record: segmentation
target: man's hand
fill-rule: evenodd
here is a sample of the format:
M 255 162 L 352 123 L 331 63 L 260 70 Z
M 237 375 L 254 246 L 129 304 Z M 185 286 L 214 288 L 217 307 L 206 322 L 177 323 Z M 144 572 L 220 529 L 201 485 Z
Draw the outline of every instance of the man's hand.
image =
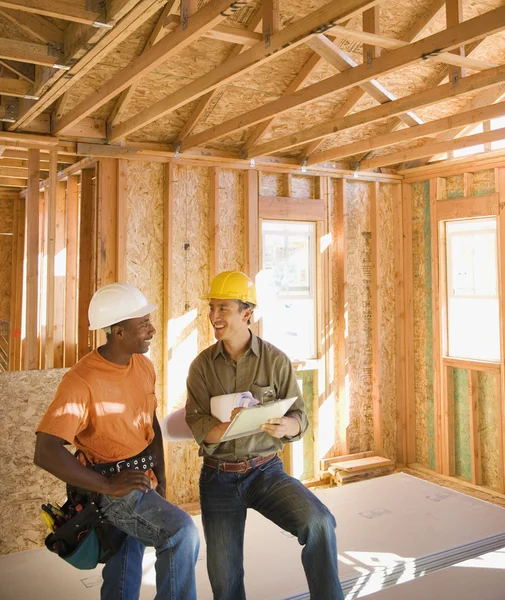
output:
M 230 422 L 234 420 L 234 418 L 242 411 L 247 409 L 244 407 L 237 407 L 235 408 L 234 408 L 231 414 L 230 421 Z M 228 424 L 229 426 L 229 423 Z
M 134 490 L 138 490 L 144 493 L 151 491 L 151 481 L 145 473 L 138 470 L 124 470 L 111 478 L 107 479 L 107 487 L 104 493 L 110 496 L 117 497 L 123 496 Z
M 300 425 L 297 419 L 290 417 L 283 417 L 281 418 L 277 418 L 271 419 L 266 423 L 261 426 L 261 430 L 276 438 L 293 437 L 297 435 L 300 431 Z
M 158 485 L 156 489 L 156 492 L 162 497 L 166 499 L 166 482 L 167 481 L 158 479 Z

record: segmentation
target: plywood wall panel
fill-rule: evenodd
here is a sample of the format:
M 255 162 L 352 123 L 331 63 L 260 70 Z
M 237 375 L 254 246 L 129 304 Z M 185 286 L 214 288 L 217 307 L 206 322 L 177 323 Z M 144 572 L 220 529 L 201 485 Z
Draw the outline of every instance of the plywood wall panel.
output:
M 0 496 L 0 514 L 5 518 L 0 535 L 0 555 L 40 547 L 48 531 L 40 517 L 40 505 L 47 502 L 60 501 L 65 497 L 65 485 L 45 471 L 32 464 L 35 445 L 35 430 L 43 415 L 53 398 L 58 385 L 66 369 L 52 369 L 9 372 L 1 374 L 2 421 L 0 427 L 0 453 L 2 457 L 0 469 L 0 476 L 3 486 Z
M 219 215 L 218 270 L 244 270 L 245 257 L 244 252 L 245 248 L 244 219 L 244 171 L 221 169 L 219 176 Z
M 302 198 L 309 199 L 315 197 L 314 193 L 315 187 L 315 177 L 300 176 L 292 176 L 292 197 L 297 198 Z
M 189 366 L 198 353 L 208 346 L 212 341 L 204 303 L 198 299 L 206 291 L 209 284 L 209 195 L 210 185 L 209 169 L 185 166 L 174 166 L 172 238 L 171 242 L 172 258 L 171 272 L 172 276 L 172 313 L 168 324 L 171 356 L 168 366 L 168 382 L 169 396 L 166 400 L 167 410 L 184 406 L 186 399 L 186 378 Z M 171 443 L 171 459 L 173 463 L 172 480 L 175 503 L 195 502 L 198 498 L 198 478 L 201 461 L 198 457 L 198 446 L 193 442 Z
M 379 192 L 379 219 L 380 225 L 379 232 L 380 264 L 380 305 L 381 309 L 380 318 L 380 389 L 382 404 L 382 419 L 383 453 L 389 459 L 396 460 L 396 370 L 395 366 L 396 354 L 395 295 L 395 272 L 393 218 L 393 185 L 380 185 Z
M 157 375 L 156 393 L 158 398 L 162 398 L 162 376 L 163 364 L 162 360 L 163 288 L 163 164 L 128 160 L 126 169 L 127 217 L 126 259 L 127 267 L 127 282 L 139 288 L 145 295 L 149 301 L 159 307 L 151 314 L 151 320 L 158 333 L 152 340 L 149 356 L 154 365 Z
M 373 419 L 371 362 L 372 358 L 371 337 L 371 241 L 370 224 L 369 185 L 361 182 L 348 182 L 346 186 L 345 203 L 345 215 L 347 267 L 348 311 L 348 376 L 349 380 L 348 397 L 350 418 L 349 429 L 350 451 L 355 452 L 367 451 L 373 449 Z

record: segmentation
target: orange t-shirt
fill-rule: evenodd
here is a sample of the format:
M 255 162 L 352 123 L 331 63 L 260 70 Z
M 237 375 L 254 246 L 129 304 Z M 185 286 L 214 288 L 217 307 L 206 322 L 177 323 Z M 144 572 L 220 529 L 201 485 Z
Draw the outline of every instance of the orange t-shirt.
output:
M 155 373 L 151 360 L 140 354 L 134 354 L 127 365 L 118 365 L 103 358 L 95 349 L 83 358 L 64 375 L 53 400 L 37 428 L 37 432 L 44 432 L 64 439 L 82 450 L 92 464 L 113 462 L 134 456 L 144 450 L 154 439 L 153 418 L 157 403 L 155 395 Z

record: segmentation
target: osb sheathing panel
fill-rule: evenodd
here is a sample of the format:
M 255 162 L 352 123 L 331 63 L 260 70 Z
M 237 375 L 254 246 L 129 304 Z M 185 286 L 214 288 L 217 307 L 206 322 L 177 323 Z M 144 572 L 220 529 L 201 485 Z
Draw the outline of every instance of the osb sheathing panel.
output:
M 161 408 L 163 373 L 163 219 L 164 212 L 163 201 L 163 187 L 164 183 L 163 168 L 162 164 L 137 161 L 126 161 L 127 222 L 126 251 L 127 281 L 138 288 L 145 294 L 149 301 L 158 307 L 151 315 L 151 320 L 157 331 L 151 344 L 149 356 L 154 365 L 157 376 L 156 393 Z
M 380 386 L 382 414 L 383 456 L 396 460 L 396 370 L 395 366 L 396 354 L 395 293 L 395 273 L 393 215 L 393 186 L 388 184 L 379 186 L 379 232 L 380 290 L 380 352 L 379 356 L 380 380 Z
M 185 381 L 189 366 L 198 353 L 208 346 L 212 341 L 203 302 L 197 299 L 206 291 L 209 284 L 209 226 L 210 180 L 209 169 L 184 166 L 174 166 L 173 194 L 171 199 L 173 215 L 171 249 L 172 253 L 171 278 L 171 313 L 169 317 L 170 355 L 168 366 L 168 406 L 170 410 L 184 406 L 186 399 Z M 173 501 L 177 503 L 195 502 L 198 498 L 198 478 L 201 461 L 198 457 L 198 448 L 195 442 L 170 442 L 170 484 L 173 489 Z
M 367 451 L 373 449 L 373 407 L 372 403 L 371 352 L 371 243 L 370 220 L 369 185 L 361 182 L 348 182 L 346 186 L 345 199 L 345 216 L 347 271 L 348 333 L 347 373 L 349 380 L 349 394 L 347 399 L 349 407 L 349 452 Z
M 432 292 L 431 251 L 429 192 L 429 181 L 412 184 L 412 257 L 413 281 L 414 343 L 414 373 L 416 424 L 416 462 L 431 468 L 435 468 L 434 425 L 433 355 Z
M 487 487 L 498 490 L 500 485 L 499 466 L 499 446 L 498 423 L 499 385 L 499 376 L 489 373 L 478 373 L 478 390 L 479 424 L 482 476 L 482 484 Z
M 244 270 L 244 241 L 245 237 L 244 226 L 244 171 L 221 169 L 219 175 L 219 228 L 218 251 L 218 270 Z
M 0 472 L 1 479 L 4 483 L 0 501 L 0 512 L 4 520 L 0 537 L 0 555 L 31 549 L 43 545 L 43 541 L 48 532 L 40 517 L 42 503 L 60 501 L 66 497 L 64 484 L 45 471 L 32 464 L 36 439 L 35 430 L 53 398 L 58 385 L 66 369 L 53 369 L 51 370 L 22 371 L 3 373 L 0 376 L 2 411 L 2 419 L 0 427 L 0 453 L 2 457 Z

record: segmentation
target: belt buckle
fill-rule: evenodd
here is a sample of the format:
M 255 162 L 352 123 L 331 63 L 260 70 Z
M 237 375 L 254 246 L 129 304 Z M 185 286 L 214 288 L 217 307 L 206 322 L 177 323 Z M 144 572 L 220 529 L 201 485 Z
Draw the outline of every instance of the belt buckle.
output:
M 244 469 L 240 471 L 236 471 L 239 473 L 245 473 L 249 470 L 250 466 L 248 459 L 240 462 L 236 464 L 238 464 L 242 463 L 244 465 Z
M 126 459 L 125 459 L 118 461 L 116 464 L 116 472 L 119 473 L 121 472 L 120 463 L 125 463 L 126 461 Z

